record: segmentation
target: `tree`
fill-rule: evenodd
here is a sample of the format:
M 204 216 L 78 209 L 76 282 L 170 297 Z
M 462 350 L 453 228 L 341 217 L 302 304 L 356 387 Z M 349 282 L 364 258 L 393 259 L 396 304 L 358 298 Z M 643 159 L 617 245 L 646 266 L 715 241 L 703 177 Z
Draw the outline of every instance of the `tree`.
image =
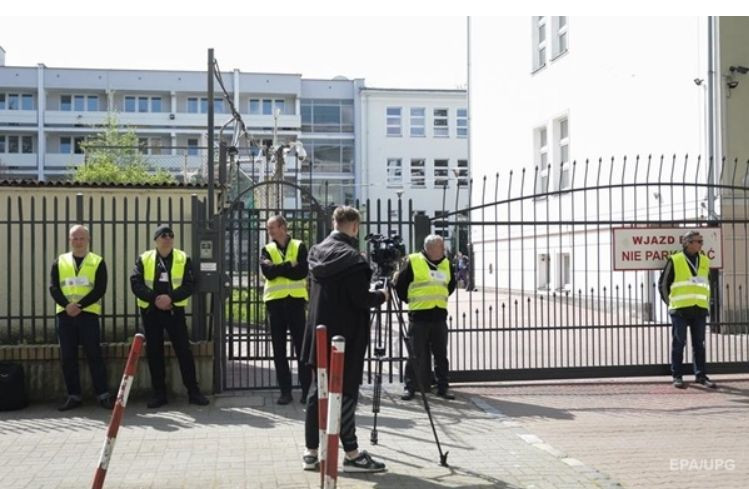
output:
M 73 181 L 83 183 L 118 183 L 141 184 L 156 184 L 173 183 L 175 179 L 172 174 L 162 168 L 155 169 L 149 164 L 139 148 L 137 136 L 132 128 L 121 129 L 115 114 L 110 114 L 102 127 L 102 131 L 81 144 L 86 156 L 84 164 L 75 168 Z

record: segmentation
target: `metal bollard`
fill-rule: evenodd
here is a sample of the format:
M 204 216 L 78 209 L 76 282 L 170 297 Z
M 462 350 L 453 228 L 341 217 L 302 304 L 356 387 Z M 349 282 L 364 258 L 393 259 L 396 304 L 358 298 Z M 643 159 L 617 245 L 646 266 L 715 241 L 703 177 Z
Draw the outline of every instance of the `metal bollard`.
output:
M 338 457 L 339 435 L 341 416 L 342 394 L 344 361 L 345 339 L 341 336 L 335 336 L 332 340 L 331 344 L 330 367 L 330 383 L 328 404 L 326 470 L 324 489 L 335 489 L 337 480 L 338 470 Z
M 327 441 L 325 436 L 326 432 L 328 403 L 328 348 L 327 327 L 319 324 L 316 328 L 316 352 L 317 374 L 318 402 L 318 415 L 319 443 L 318 458 L 320 466 L 320 487 L 324 488 Z
M 127 402 L 140 355 L 145 339 L 143 334 L 138 333 L 134 337 L 128 357 L 125 369 L 119 389 L 116 401 L 112 412 L 104 445 L 101 452 L 99 462 L 91 489 L 102 489 L 108 466 Z

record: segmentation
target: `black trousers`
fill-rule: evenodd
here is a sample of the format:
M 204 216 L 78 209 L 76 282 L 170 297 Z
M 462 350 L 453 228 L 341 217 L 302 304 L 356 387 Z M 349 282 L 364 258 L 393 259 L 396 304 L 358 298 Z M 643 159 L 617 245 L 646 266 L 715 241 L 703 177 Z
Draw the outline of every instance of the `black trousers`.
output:
M 176 307 L 171 311 L 162 311 L 154 307 L 150 307 L 145 312 L 141 309 L 146 339 L 146 349 L 153 390 L 156 395 L 166 395 L 165 363 L 164 350 L 164 330 L 168 333 L 179 364 L 183 383 L 189 393 L 198 392 L 198 388 L 194 358 L 191 351 L 184 312 L 184 308 Z
M 447 356 L 448 331 L 446 321 L 426 321 L 412 320 L 409 325 L 408 335 L 411 339 L 416 366 L 409 360 L 407 361 L 404 378 L 405 389 L 411 391 L 419 390 L 415 375 L 418 375 L 426 392 L 431 387 L 431 355 L 434 356 L 435 373 L 438 391 L 445 391 L 448 387 L 448 378 L 449 366 Z M 419 369 L 417 373 L 414 368 Z
M 298 360 L 298 376 L 303 394 L 309 391 L 311 380 L 311 371 L 306 362 L 301 360 L 301 354 L 305 325 L 305 301 L 300 299 L 288 298 L 266 302 L 269 317 L 273 349 L 273 355 L 278 385 L 282 393 L 291 393 L 292 387 L 292 379 L 287 352 L 287 331 L 291 333 L 292 342 L 295 354 Z
M 344 451 L 349 452 L 358 448 L 355 424 L 355 413 L 358 401 L 358 389 L 352 392 L 343 392 L 342 396 L 341 417 L 339 435 Z M 320 443 L 319 436 L 318 401 L 317 376 L 315 375 L 311 386 L 311 390 L 307 400 L 307 404 L 305 422 L 305 443 L 307 448 L 312 449 L 317 449 Z M 327 443 L 327 439 L 322 442 Z
M 78 346 L 82 345 L 87 358 L 95 393 L 99 399 L 109 397 L 106 370 L 101 351 L 99 319 L 96 314 L 84 312 L 75 317 L 71 317 L 63 312 L 57 315 L 57 329 L 61 355 L 61 360 L 64 379 L 69 397 L 81 400 L 82 396 L 80 380 L 78 353 Z

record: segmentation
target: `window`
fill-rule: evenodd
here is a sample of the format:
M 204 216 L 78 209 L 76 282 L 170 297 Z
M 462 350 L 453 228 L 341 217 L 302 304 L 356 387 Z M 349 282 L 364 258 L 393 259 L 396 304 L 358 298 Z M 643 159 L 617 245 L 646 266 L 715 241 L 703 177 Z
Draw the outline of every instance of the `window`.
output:
M 84 141 L 84 137 L 60 137 L 60 144 L 59 153 L 64 154 L 69 154 L 73 153 L 78 154 L 83 154 L 84 152 L 82 146 L 81 146 Z
M 76 137 L 73 139 L 74 147 L 73 149 L 75 154 L 83 154 L 84 152 L 83 147 L 82 149 L 82 144 L 84 141 L 84 137 Z
M 386 132 L 387 136 L 398 137 L 402 136 L 402 119 L 401 115 L 402 111 L 401 107 L 387 107 L 386 112 L 386 123 L 387 127 Z
M 550 255 L 545 253 L 537 254 L 537 288 L 547 290 L 550 288 Z
M 187 151 L 189 156 L 197 156 L 198 154 L 198 138 L 189 138 L 187 141 L 188 150 Z
M 457 167 L 457 172 L 458 186 L 468 186 L 469 182 L 468 165 L 468 160 L 458 160 L 457 163 L 458 169 Z
M 22 136 L 21 147 L 21 152 L 25 154 L 29 154 L 33 153 L 33 140 L 32 136 Z
M 546 127 L 542 127 L 535 130 L 534 138 L 535 142 L 535 153 L 534 158 L 537 169 L 536 172 L 536 185 L 535 194 L 545 194 L 548 190 L 549 169 L 548 166 L 548 150 L 547 131 Z
M 6 138 L 4 135 L 0 135 L 0 153 L 5 153 L 6 145 Z
M 69 137 L 61 137 L 60 139 L 60 143 L 59 152 L 62 154 L 70 154 L 71 152 L 71 138 Z
M 71 97 L 70 95 L 62 95 L 60 99 L 60 110 L 63 111 L 68 111 L 72 110 L 72 106 Z
M 19 95 L 17 94 L 8 94 L 8 102 L 7 106 L 8 110 L 18 110 L 19 108 Z
M 284 114 L 285 112 L 285 101 L 281 99 L 277 99 L 274 103 L 274 108 L 275 108 L 274 112 L 276 112 L 280 114 Z
M 138 99 L 138 112 L 145 113 L 143 112 L 148 112 L 149 108 L 149 98 L 144 96 L 139 96 Z
M 207 98 L 203 97 L 204 98 L 200 98 L 199 103 L 199 109 L 200 113 L 207 113 Z
M 557 136 L 557 148 L 555 157 L 559 163 L 558 168 L 558 174 L 559 190 L 565 189 L 570 186 L 570 172 L 569 149 L 569 122 L 567 117 L 556 120 L 555 124 Z
M 273 111 L 272 110 L 272 100 L 264 99 L 262 102 L 262 114 L 265 115 L 272 115 Z
M 0 110 L 5 110 L 6 106 L 6 98 L 5 94 L 0 94 Z
M 354 159 L 354 140 L 324 139 L 313 139 L 302 141 L 309 157 L 302 163 L 301 172 L 328 173 L 353 173 Z
M 61 111 L 76 111 L 80 112 L 85 111 L 99 111 L 99 95 L 61 95 L 59 109 Z M 127 110 L 128 97 L 126 97 L 126 105 L 125 110 Z
M 448 159 L 434 159 L 434 188 L 442 188 L 448 185 Z
M 21 109 L 24 110 L 33 110 L 33 98 L 31 94 L 23 94 L 22 96 L 22 100 Z
M 127 112 L 135 112 L 136 110 L 136 97 L 132 96 L 126 96 L 124 102 L 124 111 Z
M 557 259 L 558 263 L 557 270 L 557 274 L 556 281 L 558 290 L 563 290 L 567 288 L 571 285 L 571 273 L 570 264 L 571 262 L 569 253 L 557 253 Z
M 88 96 L 87 97 L 87 110 L 90 111 L 99 111 L 99 97 L 95 95 L 90 95 Z
M 217 113 L 224 113 L 226 112 L 225 103 L 224 99 L 220 97 L 216 97 L 215 99 L 214 97 L 214 112 Z
M 85 107 L 85 96 L 83 95 L 75 95 L 73 98 L 73 110 L 76 111 L 84 111 Z
M 151 110 L 149 111 L 156 113 L 162 112 L 162 98 L 160 97 L 151 97 Z
M 8 153 L 18 153 L 19 151 L 19 141 L 18 136 L 14 135 L 9 135 L 11 136 L 7 136 L 8 140 Z
M 410 108 L 410 137 L 425 137 L 425 108 Z
M 198 113 L 198 98 L 196 97 L 191 97 L 187 99 L 187 112 L 190 113 Z
M 402 159 L 394 159 L 392 158 L 387 160 L 387 187 L 401 187 L 403 183 L 402 166 Z
M 535 16 L 533 19 L 533 71 L 540 69 L 546 65 L 547 49 L 546 31 L 547 17 L 543 16 Z
M 552 25 L 554 33 L 553 36 L 553 56 L 556 57 L 566 52 L 568 47 L 568 31 L 567 16 L 552 17 Z
M 426 188 L 426 182 L 425 184 L 426 174 L 426 159 L 412 159 L 410 168 L 411 186 L 413 188 Z
M 457 119 L 456 123 L 457 131 L 457 137 L 462 138 L 466 138 L 468 135 L 468 126 L 467 109 L 457 109 Z
M 434 137 L 449 137 L 448 114 L 448 109 L 434 109 Z
M 250 114 L 255 115 L 260 114 L 260 100 L 258 99 L 250 99 L 249 112 Z
M 353 132 L 353 100 L 302 99 L 301 103 L 302 119 L 302 132 L 335 133 L 349 133 Z

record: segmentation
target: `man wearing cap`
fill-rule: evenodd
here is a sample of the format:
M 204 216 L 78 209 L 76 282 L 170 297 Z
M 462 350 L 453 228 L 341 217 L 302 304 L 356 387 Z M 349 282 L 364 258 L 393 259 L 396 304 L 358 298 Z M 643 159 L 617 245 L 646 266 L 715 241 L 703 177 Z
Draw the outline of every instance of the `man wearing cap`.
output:
M 709 258 L 702 252 L 703 238 L 699 231 L 693 230 L 686 233 L 681 239 L 683 250 L 670 256 L 659 278 L 659 292 L 663 301 L 668 305 L 672 323 L 672 339 L 671 366 L 674 388 L 687 388 L 682 377 L 682 362 L 688 327 L 691 335 L 694 370 L 696 382 L 710 388 L 717 388 L 716 384 L 706 376 L 705 331 L 710 299 L 709 274 Z
M 89 251 L 90 238 L 88 229 L 82 225 L 74 225 L 69 231 L 70 252 L 60 255 L 52 265 L 49 291 L 56 304 L 57 326 L 61 355 L 63 375 L 68 395 L 67 399 L 58 409 L 63 412 L 82 405 L 82 396 L 79 371 L 78 346 L 82 345 L 87 358 L 95 392 L 100 405 L 106 409 L 113 409 L 113 402 L 108 389 L 105 365 L 101 354 L 99 316 L 101 312 L 101 300 L 107 288 L 107 271 L 103 258 Z
M 305 403 L 311 380 L 311 369 L 301 357 L 301 352 L 305 326 L 305 308 L 308 297 L 306 278 L 308 273 L 307 252 L 305 244 L 301 240 L 292 239 L 288 232 L 286 219 L 281 215 L 275 215 L 267 220 L 267 229 L 270 240 L 262 250 L 261 267 L 265 280 L 263 298 L 268 312 L 273 346 L 273 353 L 277 379 L 281 393 L 276 404 L 283 405 L 291 403 L 292 378 L 287 357 L 287 330 L 291 333 L 292 343 L 298 359 L 298 376 L 302 392 L 300 402 Z
M 164 329 L 168 333 L 179 364 L 183 382 L 188 392 L 188 399 L 191 404 L 206 405 L 210 402 L 200 391 L 197 383 L 195 363 L 191 352 L 185 318 L 185 308 L 192 293 L 194 284 L 190 259 L 184 251 L 174 248 L 174 231 L 167 225 L 159 225 L 153 235 L 155 248 L 144 252 L 139 257 L 130 278 L 132 291 L 136 295 L 144 325 L 146 340 L 146 349 L 153 390 L 153 398 L 146 404 L 150 408 L 157 408 L 167 403 L 164 350 Z

